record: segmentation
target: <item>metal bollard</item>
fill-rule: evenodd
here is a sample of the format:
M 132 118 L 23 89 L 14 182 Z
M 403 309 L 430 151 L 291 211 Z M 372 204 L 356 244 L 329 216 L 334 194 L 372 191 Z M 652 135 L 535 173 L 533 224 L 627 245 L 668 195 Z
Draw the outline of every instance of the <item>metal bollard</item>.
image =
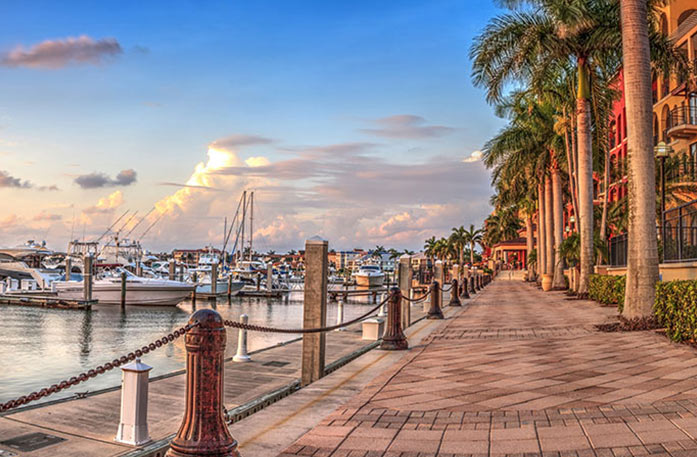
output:
M 233 359 L 234 362 L 250 362 L 252 358 L 248 355 L 247 346 L 247 330 L 243 329 L 238 329 L 238 340 L 237 351 Z M 248 315 L 243 313 L 240 317 L 240 321 L 243 325 L 248 323 Z
M 475 286 L 478 291 L 482 290 L 481 289 L 481 274 L 477 273 L 476 277 Z
M 444 319 L 444 317 L 440 305 L 441 301 L 440 288 L 439 282 L 434 280 L 430 287 L 431 289 L 431 299 L 430 310 L 429 308 L 427 319 Z
M 344 303 L 343 299 L 338 300 L 337 311 L 337 320 L 336 324 L 339 325 L 343 323 L 344 317 Z M 339 327 L 334 331 L 342 331 L 347 330 L 343 327 Z
M 390 291 L 390 295 L 387 319 L 387 323 L 380 347 L 383 350 L 404 350 L 408 349 L 408 342 L 401 326 L 401 303 L 402 299 L 399 287 L 393 287 Z
M 474 273 L 470 278 L 469 282 L 470 284 L 470 293 L 475 294 L 477 293 L 475 288 L 475 284 Z
M 459 286 L 458 281 L 457 279 L 453 279 L 451 288 L 449 306 L 462 306 L 462 305 L 459 298 Z
M 176 436 L 172 441 L 165 457 L 194 457 L 199 456 L 240 457 L 237 441 L 231 436 L 224 418 L 222 397 L 223 393 L 224 355 L 226 340 L 226 333 L 222 318 L 216 311 L 209 309 L 201 309 L 191 316 L 189 324 L 199 324 L 187 332 L 185 339 L 187 354 L 187 377 L 185 411 L 182 423 Z
M 148 397 L 148 383 L 149 371 L 153 368 L 142 363 L 140 358 L 136 358 L 136 360 L 122 367 L 122 381 L 121 394 L 120 421 L 115 441 L 131 445 L 139 446 L 151 441 L 148 431 L 147 417 Z

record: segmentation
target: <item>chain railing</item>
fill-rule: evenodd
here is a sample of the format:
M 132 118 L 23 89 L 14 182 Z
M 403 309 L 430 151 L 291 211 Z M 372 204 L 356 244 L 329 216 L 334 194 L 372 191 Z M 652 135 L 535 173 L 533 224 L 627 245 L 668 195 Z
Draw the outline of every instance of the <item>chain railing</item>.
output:
M 108 362 L 75 376 L 29 394 L 0 404 L 0 413 L 2 413 L 38 400 L 74 386 L 105 373 L 113 369 L 132 361 L 165 345 L 173 341 L 183 335 L 197 325 L 188 324 L 134 351 Z
M 402 295 L 402 299 L 408 302 L 413 303 L 420 303 L 424 301 L 431 293 L 431 289 L 429 288 L 427 292 L 421 296 L 417 298 L 410 298 L 403 296 Z
M 328 332 L 331 331 L 354 324 L 366 318 L 377 311 L 381 307 L 388 302 L 393 293 L 391 292 L 378 304 L 362 315 L 349 321 L 331 326 L 305 329 L 289 329 L 269 327 L 243 323 L 224 319 L 223 324 L 228 327 L 251 331 L 271 333 L 305 334 Z

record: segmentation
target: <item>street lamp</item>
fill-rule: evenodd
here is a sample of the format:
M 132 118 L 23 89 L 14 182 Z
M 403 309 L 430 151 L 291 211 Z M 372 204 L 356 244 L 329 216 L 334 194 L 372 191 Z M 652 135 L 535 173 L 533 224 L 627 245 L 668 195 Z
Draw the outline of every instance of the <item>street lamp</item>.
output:
M 670 153 L 674 151 L 671 146 L 666 144 L 663 140 L 654 147 L 655 156 L 661 160 L 661 165 L 660 169 L 661 177 L 661 240 L 665 245 L 665 192 L 666 188 L 665 181 L 665 159 L 670 156 Z

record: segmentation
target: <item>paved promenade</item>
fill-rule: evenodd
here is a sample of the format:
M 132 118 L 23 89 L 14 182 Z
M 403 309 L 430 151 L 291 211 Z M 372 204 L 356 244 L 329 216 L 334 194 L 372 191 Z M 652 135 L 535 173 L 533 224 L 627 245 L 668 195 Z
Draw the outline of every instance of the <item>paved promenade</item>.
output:
M 497 280 L 461 311 L 452 314 L 442 325 L 353 397 L 279 455 L 286 457 L 298 455 L 349 457 L 465 457 L 543 457 L 697 456 L 697 350 L 673 343 L 652 332 L 600 333 L 593 326 L 611 320 L 616 311 L 589 301 L 570 300 L 561 292 L 544 293 L 522 282 Z

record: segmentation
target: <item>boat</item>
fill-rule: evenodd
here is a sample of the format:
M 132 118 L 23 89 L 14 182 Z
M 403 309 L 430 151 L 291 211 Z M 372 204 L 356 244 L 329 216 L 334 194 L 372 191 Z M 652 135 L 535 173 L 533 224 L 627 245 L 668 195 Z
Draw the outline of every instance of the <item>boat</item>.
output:
M 357 272 L 352 274 L 357 286 L 370 287 L 382 286 L 384 283 L 385 275 L 378 265 L 362 265 Z
M 204 294 L 227 295 L 228 289 L 228 279 L 218 279 L 216 282 L 216 287 L 214 292 L 212 292 L 212 282 L 210 276 L 204 278 L 196 284 L 196 294 Z M 241 281 L 233 281 L 230 282 L 230 296 L 236 296 L 245 285 L 245 282 Z
M 121 273 L 126 273 L 126 282 L 127 286 L 126 297 L 126 305 L 135 305 L 175 306 L 182 301 L 188 298 L 194 290 L 196 286 L 182 282 L 164 279 L 139 277 L 122 268 L 116 268 L 108 275 L 94 281 L 92 285 L 92 298 L 98 300 L 98 304 L 117 305 L 121 304 Z M 84 283 L 76 281 L 53 282 L 57 297 L 72 300 L 81 300 L 84 296 Z

